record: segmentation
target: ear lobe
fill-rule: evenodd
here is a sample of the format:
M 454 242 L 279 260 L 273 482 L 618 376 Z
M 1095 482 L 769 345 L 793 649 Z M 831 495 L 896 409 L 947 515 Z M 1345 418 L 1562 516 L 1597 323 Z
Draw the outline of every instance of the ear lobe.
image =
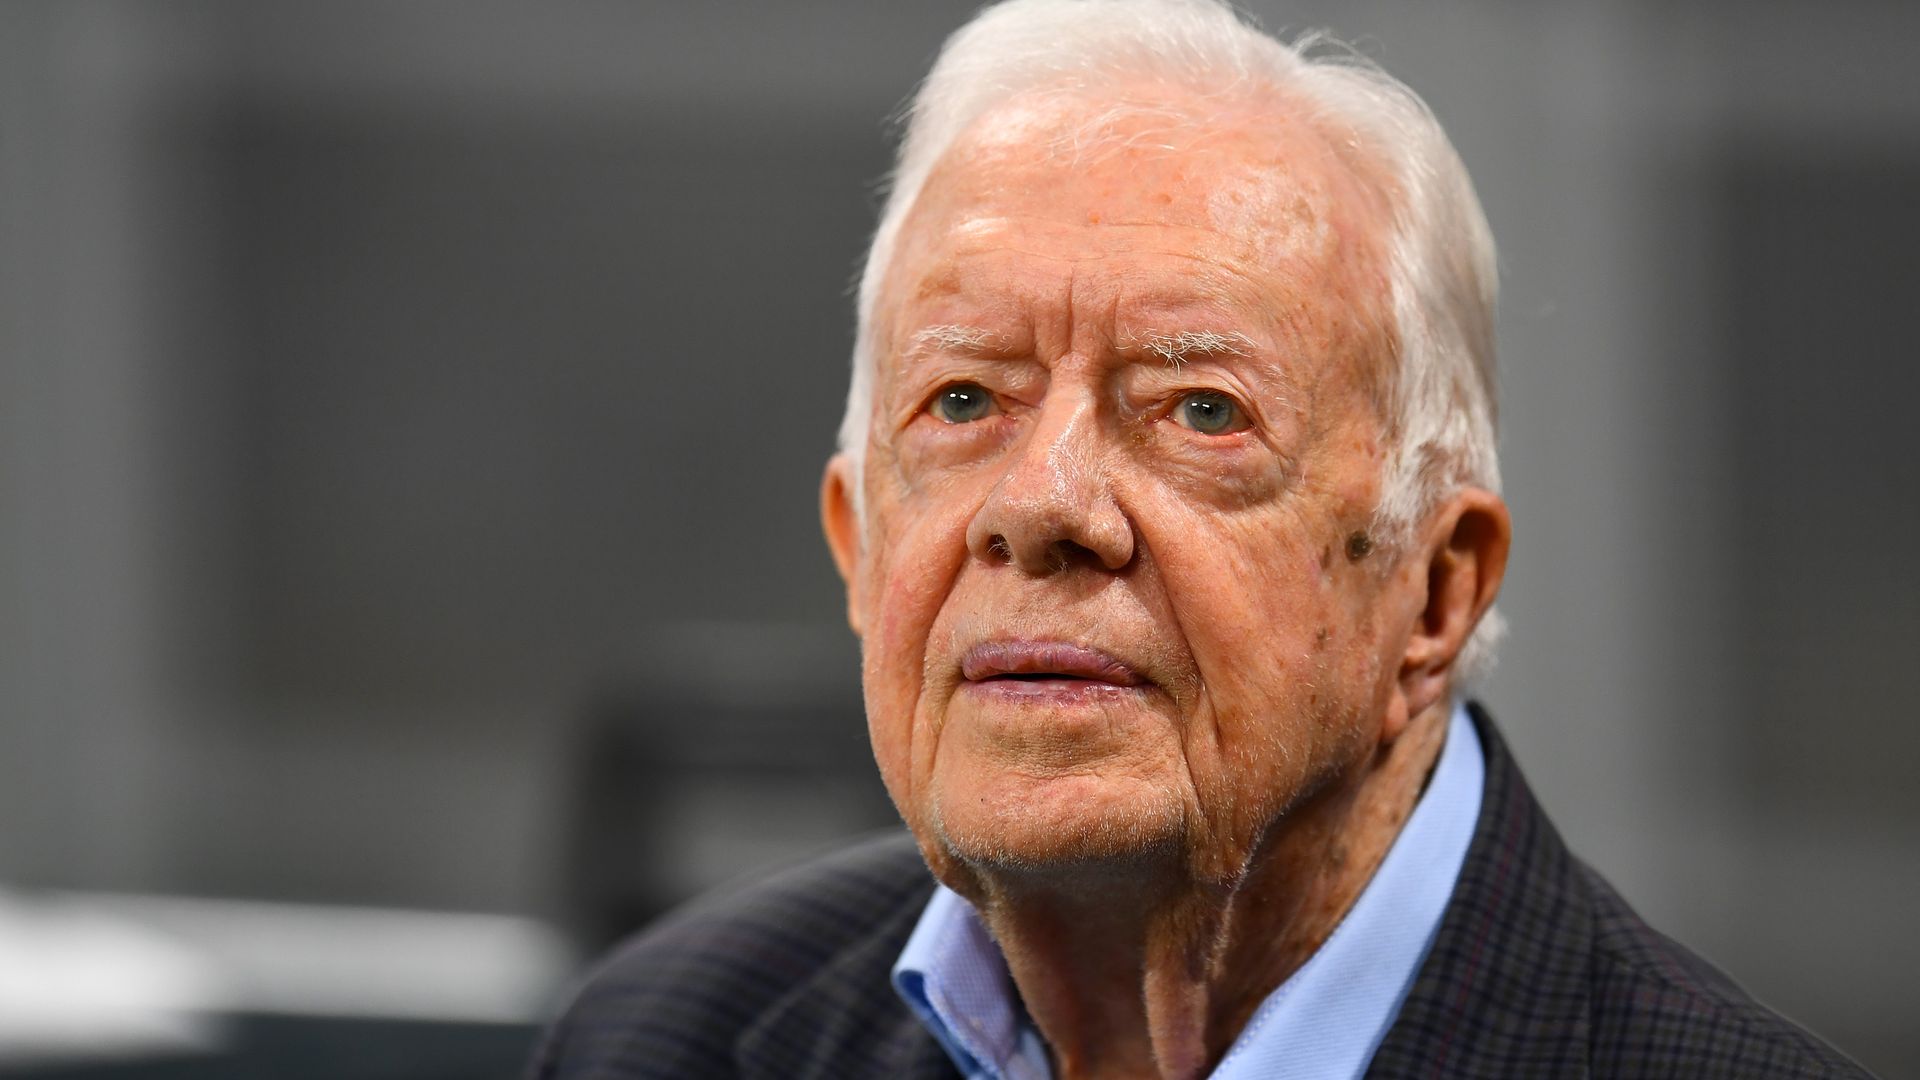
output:
M 821 500 L 822 524 L 828 546 L 847 592 L 847 616 L 850 627 L 857 636 L 862 633 L 858 569 L 861 528 L 854 504 L 852 462 L 843 454 L 835 454 L 828 462 L 822 479 Z
M 1503 578 L 1511 540 L 1511 518 L 1500 496 L 1477 487 L 1458 491 L 1434 516 L 1424 549 L 1426 585 L 1424 603 L 1411 628 L 1400 671 L 1400 689 L 1405 701 L 1405 716 L 1408 721 L 1443 700 L 1454 673 L 1454 665 L 1472 633 L 1494 601 Z

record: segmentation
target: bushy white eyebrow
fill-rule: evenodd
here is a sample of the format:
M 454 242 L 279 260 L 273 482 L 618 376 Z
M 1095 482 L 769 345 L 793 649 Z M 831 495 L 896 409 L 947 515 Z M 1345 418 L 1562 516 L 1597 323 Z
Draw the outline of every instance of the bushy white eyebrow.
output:
M 979 327 L 951 324 L 928 326 L 916 332 L 911 338 L 911 349 L 915 352 L 944 349 L 959 351 L 988 349 L 996 344 L 998 337 L 991 332 Z
M 1254 343 L 1248 335 L 1237 331 L 1228 332 L 1187 330 L 1175 332 L 1148 331 L 1123 335 L 1115 347 L 1122 351 L 1141 349 L 1159 357 L 1170 366 L 1177 367 L 1194 355 L 1221 355 L 1244 356 L 1254 349 Z M 999 335 L 980 327 L 957 324 L 940 324 L 922 328 L 911 336 L 909 354 L 939 351 L 981 351 L 997 347 L 1002 341 Z
M 1170 366 L 1178 367 L 1189 357 L 1195 355 L 1221 355 L 1246 356 L 1255 345 L 1246 334 L 1237 331 L 1224 333 L 1213 331 L 1182 331 L 1174 333 L 1147 332 L 1129 335 L 1118 344 L 1121 349 L 1138 347 L 1159 356 Z

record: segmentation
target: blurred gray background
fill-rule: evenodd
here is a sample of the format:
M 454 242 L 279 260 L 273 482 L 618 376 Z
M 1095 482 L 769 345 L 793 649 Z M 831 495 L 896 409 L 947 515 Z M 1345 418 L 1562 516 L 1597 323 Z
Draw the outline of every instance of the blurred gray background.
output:
M 854 643 L 816 523 L 816 488 L 844 395 L 852 280 L 890 150 L 884 121 L 972 5 L 863 2 L 660 4 L 9 3 L 0 18 L 0 887 L 206 896 L 526 915 L 562 928 L 585 951 L 689 892 L 890 819 L 864 750 Z M 1514 631 L 1483 693 L 1560 828 L 1658 926 L 1696 947 L 1769 1002 L 1889 1076 L 1919 1074 L 1920 732 L 1906 681 L 1920 649 L 1920 426 L 1911 316 L 1920 279 L 1920 4 L 1317 1 L 1248 4 L 1268 28 L 1328 27 L 1382 61 L 1432 103 L 1473 172 L 1502 248 L 1503 458 L 1518 537 L 1503 603 Z

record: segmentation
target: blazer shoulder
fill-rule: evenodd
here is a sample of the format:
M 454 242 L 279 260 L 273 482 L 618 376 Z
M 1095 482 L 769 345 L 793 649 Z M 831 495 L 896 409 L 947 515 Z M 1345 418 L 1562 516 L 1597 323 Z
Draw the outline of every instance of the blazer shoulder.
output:
M 1647 925 L 1601 877 L 1572 854 L 1537 803 L 1487 711 L 1469 702 L 1486 761 L 1480 820 L 1447 908 L 1418 975 L 1370 1068 L 1369 1076 L 1390 1080 L 1547 1076 L 1621 1080 L 1868 1076 L 1856 1063 L 1758 1003 L 1710 964 Z
M 544 1036 L 530 1074 L 542 1080 L 562 1077 L 731 1075 L 737 1039 L 768 1009 L 851 952 L 873 945 L 876 934 L 898 934 L 901 945 L 934 886 L 909 836 L 891 831 L 751 883 L 690 902 L 617 947 L 589 973 Z
M 1751 997 L 1729 977 L 1700 956 L 1648 925 L 1595 870 L 1576 862 L 1576 873 L 1593 898 L 1592 979 L 1592 1053 L 1597 1077 L 1869 1078 L 1871 1074 L 1840 1052 Z

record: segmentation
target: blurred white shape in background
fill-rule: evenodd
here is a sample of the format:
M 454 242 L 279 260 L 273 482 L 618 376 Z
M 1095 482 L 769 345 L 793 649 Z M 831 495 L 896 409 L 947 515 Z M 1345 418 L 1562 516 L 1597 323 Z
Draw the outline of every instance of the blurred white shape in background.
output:
M 35 1062 L 212 1050 L 220 1043 L 222 1025 L 215 1010 L 232 992 L 212 961 L 165 935 L 112 914 L 48 898 L 0 891 L 0 1064 L 12 1065 Z
M 121 894 L 41 893 L 30 896 L 0 892 L 0 1063 L 218 1050 L 228 1018 L 245 1013 L 489 1023 L 536 1023 L 544 1017 L 577 960 L 559 933 L 537 920 L 508 916 Z

